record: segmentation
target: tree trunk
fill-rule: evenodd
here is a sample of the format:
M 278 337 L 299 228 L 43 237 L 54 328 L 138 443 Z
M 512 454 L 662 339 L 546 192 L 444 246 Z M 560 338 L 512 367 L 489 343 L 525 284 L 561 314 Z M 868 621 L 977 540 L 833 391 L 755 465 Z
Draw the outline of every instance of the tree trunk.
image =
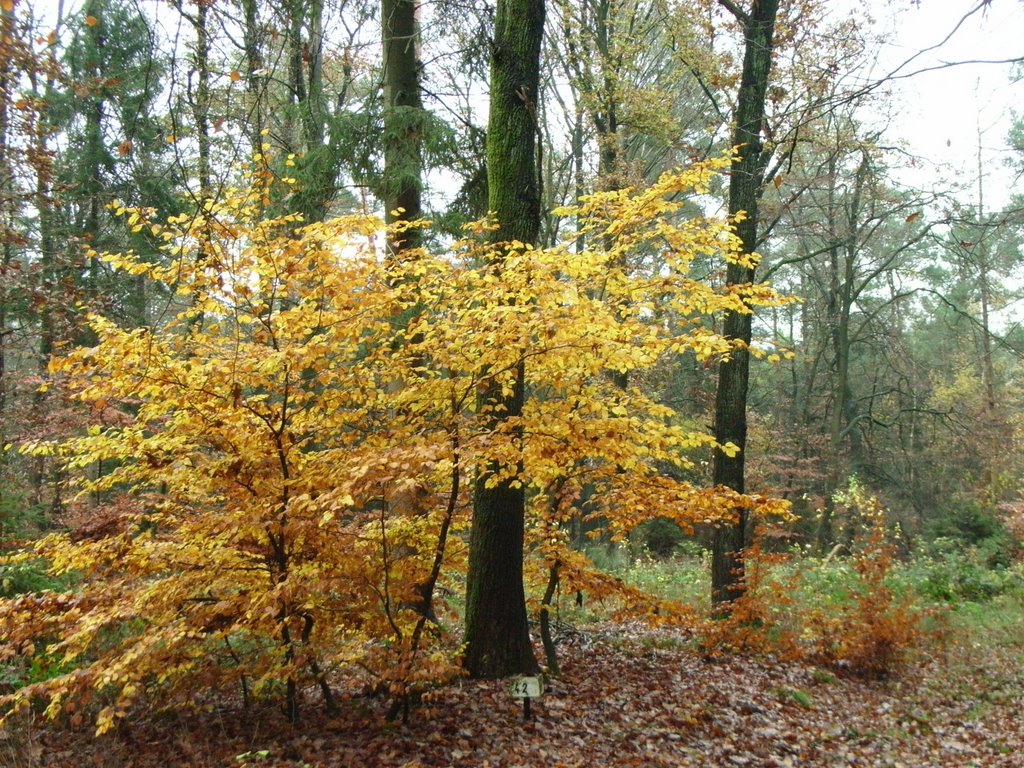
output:
M 327 114 L 323 84 L 323 51 L 324 47 L 323 18 L 324 4 L 323 0 L 307 0 L 303 3 L 306 16 L 306 29 L 308 37 L 304 42 L 302 57 L 307 63 L 306 80 L 306 102 L 303 110 L 305 141 L 310 150 L 322 147 L 325 141 L 325 122 Z M 323 204 L 325 216 L 329 200 L 325 199 Z
M 619 95 L 617 85 L 618 80 L 617 63 L 612 60 L 610 18 L 612 11 L 611 0 L 598 0 L 595 10 L 595 41 L 601 64 L 600 102 L 602 107 L 601 111 L 594 114 L 594 120 L 598 136 L 599 154 L 598 185 L 601 190 L 614 191 L 625 187 L 625 180 L 620 171 L 620 145 L 618 111 Z
M 58 318 L 54 316 L 61 305 L 59 292 L 64 288 L 63 282 L 64 272 L 56 259 L 54 226 L 55 206 L 52 194 L 52 168 L 50 164 L 51 152 L 48 142 L 49 134 L 40 127 L 35 137 L 35 154 L 38 159 L 35 168 L 36 184 L 34 204 L 38 211 L 38 245 L 42 300 L 39 316 L 38 372 L 44 382 L 48 377 L 48 364 L 56 346 Z M 46 501 L 46 490 L 48 466 L 45 456 L 34 457 L 30 471 L 31 503 L 41 507 Z M 30 419 L 33 424 L 45 425 L 49 394 L 38 389 L 32 395 Z M 49 100 L 52 94 L 53 82 L 52 76 L 46 80 L 44 93 Z M 38 96 L 38 86 L 34 73 L 32 79 L 32 91 Z M 59 497 L 53 493 L 52 502 L 55 512 Z
M 981 322 L 982 372 L 985 402 L 984 409 L 986 440 L 993 441 L 996 437 L 996 396 L 993 360 L 992 337 L 990 329 L 990 309 L 992 300 L 990 282 L 989 246 L 988 241 L 989 235 L 985 220 L 983 160 L 982 153 L 982 133 L 979 123 L 978 127 L 977 158 L 978 180 L 977 220 L 979 229 L 977 251 L 978 280 Z M 994 503 L 996 499 L 996 490 L 993 483 L 992 448 L 985 451 L 980 480 L 980 488 L 983 500 L 987 503 Z
M 537 155 L 537 102 L 539 87 L 539 63 L 545 11 L 544 0 L 498 0 L 491 57 L 491 93 L 487 147 L 489 204 L 500 228 L 493 236 L 496 242 L 536 243 L 540 228 L 540 203 Z M 473 678 L 496 678 L 537 671 L 538 667 L 530 641 L 522 573 L 525 511 L 525 496 L 522 484 L 505 481 L 489 488 L 486 481 L 497 466 L 482 472 L 475 482 L 466 605 L 466 669 Z M 503 420 L 520 416 L 523 408 L 525 368 L 519 363 L 511 396 L 503 396 L 500 385 L 492 380 L 481 396 L 481 404 L 494 404 L 491 427 L 496 429 Z
M 384 138 L 385 174 L 383 184 L 383 201 L 385 208 L 385 221 L 389 225 L 399 221 L 413 221 L 421 217 L 422 161 L 421 157 L 422 113 L 419 78 L 417 8 L 417 0 L 381 0 L 384 85 Z M 420 239 L 418 230 L 412 229 L 390 239 L 388 246 L 391 253 L 418 247 Z
M 548 582 L 542 600 L 539 623 L 548 672 L 551 676 L 558 677 L 560 673 L 557 651 L 551 633 L 551 610 L 554 597 L 560 581 L 560 564 L 557 560 L 550 565 Z
M 0 279 L 3 283 L 0 287 L 0 447 L 7 444 L 11 428 L 7 412 L 9 386 L 6 350 L 8 338 L 8 301 L 14 295 L 10 289 L 15 258 L 15 226 L 18 210 L 15 165 L 11 150 L 11 137 L 15 133 L 10 124 L 10 112 L 13 104 L 16 78 L 11 57 L 14 38 L 15 40 L 13 7 L 9 9 L 0 8 L 0 35 L 5 43 L 0 43 L 4 49 L 0 61 L 0 255 Z M 0 452 L 0 473 L 8 460 L 9 452 L 4 450 Z M 6 482 L 0 482 L 0 503 L 5 501 Z M 0 525 L 5 524 L 5 520 L 0 516 Z
M 210 53 L 209 12 L 209 3 L 204 0 L 197 0 L 196 4 L 197 8 L 194 23 L 196 38 L 193 57 L 196 79 L 195 91 L 192 97 L 192 111 L 196 129 L 198 156 L 199 205 L 203 205 L 213 197 L 210 125 L 211 94 L 209 61 Z
M 246 127 L 253 154 L 258 153 L 263 142 L 262 131 L 264 127 L 264 121 L 266 89 L 263 77 L 259 73 L 264 67 L 259 28 L 258 10 L 258 0 L 242 0 L 242 8 L 244 16 L 243 44 L 245 52 L 247 93 L 250 100 L 246 112 L 248 116 Z
M 856 270 L 862 200 L 870 169 L 869 157 L 865 153 L 857 170 L 852 192 L 846 203 L 846 221 L 843 229 L 845 242 L 840 242 L 840 228 L 835 220 L 839 204 L 836 199 L 838 168 L 836 157 L 830 159 L 828 209 L 830 247 L 828 313 L 833 358 L 832 407 L 829 419 L 829 462 L 824 491 L 824 504 L 817 534 L 818 551 L 823 555 L 831 551 L 835 542 L 835 496 L 850 475 L 856 471 L 858 451 L 857 433 L 854 429 L 857 417 L 851 387 L 851 318 L 857 291 Z M 852 541 L 851 521 L 847 519 L 843 543 L 848 546 Z
M 823 492 L 824 499 L 816 536 L 818 551 L 826 555 L 832 548 L 834 537 L 833 517 L 834 513 L 834 497 L 840 481 L 841 468 L 840 447 L 844 427 L 845 377 L 848 367 L 845 358 L 847 347 L 843 338 L 841 286 L 840 271 L 841 246 L 837 221 L 837 208 L 836 193 L 838 166 L 838 156 L 832 153 L 828 163 L 828 176 L 827 215 L 829 243 L 829 284 L 827 300 L 827 314 L 833 357 L 832 409 L 829 420 L 829 444 L 830 448 Z
M 89 39 L 89 57 L 86 64 L 86 71 L 96 91 L 88 97 L 88 108 L 84 109 L 86 124 L 86 139 L 88 150 L 88 172 L 86 193 L 88 197 L 86 217 L 81 235 L 95 252 L 102 250 L 100 239 L 100 213 L 102 205 L 101 195 L 103 183 L 100 164 L 104 149 L 103 138 L 105 104 L 99 84 L 103 75 L 101 71 L 105 35 L 103 31 L 106 21 L 85 28 Z M 87 290 L 88 297 L 94 301 L 101 296 L 100 277 L 100 261 L 98 255 L 91 255 L 86 266 L 88 275 Z M 98 5 L 96 0 L 87 0 L 83 10 L 88 16 L 103 17 L 103 7 Z
M 287 47 L 289 98 L 299 118 L 297 127 L 289 124 L 284 132 L 293 152 L 299 155 L 295 173 L 299 180 L 290 204 L 308 222 L 324 220 L 336 195 L 337 158 L 327 138 L 327 123 L 328 115 L 323 87 L 323 0 L 286 0 L 285 5 L 288 15 Z
M 741 20 L 745 41 L 745 52 L 732 143 L 740 149 L 731 166 L 729 193 L 729 214 L 745 211 L 747 217 L 735 226 L 744 254 L 753 252 L 757 243 L 759 198 L 762 193 L 766 160 L 761 143 L 775 23 L 780 0 L 757 0 L 749 12 L 743 12 L 731 2 L 722 3 Z M 724 334 L 742 345 L 720 364 L 715 409 L 715 436 L 720 443 L 731 442 L 741 450 L 732 458 L 719 451 L 714 456 L 713 478 L 715 483 L 742 493 L 745 489 L 745 457 L 747 426 L 747 400 L 749 377 L 749 353 L 746 348 L 752 338 L 752 317 L 751 313 L 729 312 L 725 318 Z M 741 594 L 743 587 L 743 552 L 746 542 L 747 513 L 743 508 L 734 510 L 735 520 L 723 523 L 716 529 L 713 540 L 712 579 L 712 600 L 717 605 L 730 602 Z M 737 264 L 729 264 L 726 277 L 728 285 L 742 285 L 754 282 L 754 270 Z

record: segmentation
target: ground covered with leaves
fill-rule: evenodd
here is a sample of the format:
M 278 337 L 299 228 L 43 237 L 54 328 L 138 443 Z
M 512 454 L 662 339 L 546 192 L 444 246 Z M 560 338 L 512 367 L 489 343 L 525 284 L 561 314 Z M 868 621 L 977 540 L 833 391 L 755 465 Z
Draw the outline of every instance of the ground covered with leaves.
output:
M 533 720 L 524 721 L 521 703 L 509 698 L 504 683 L 464 681 L 438 691 L 403 724 L 386 720 L 388 701 L 371 698 L 349 699 L 336 716 L 319 714 L 311 707 L 300 725 L 292 726 L 275 710 L 243 712 L 229 701 L 199 713 L 141 717 L 124 722 L 115 732 L 94 739 L 88 730 L 64 730 L 26 722 L 10 723 L 0 736 L 0 766 L 20 766 L 326 766 L 738 766 L 1020 766 L 1024 757 L 1024 675 L 1018 647 L 954 643 L 923 657 L 889 680 L 864 680 L 835 667 L 732 656 L 710 658 L 697 651 L 689 638 L 671 632 L 607 625 L 577 634 L 562 648 L 563 672 L 533 704 Z

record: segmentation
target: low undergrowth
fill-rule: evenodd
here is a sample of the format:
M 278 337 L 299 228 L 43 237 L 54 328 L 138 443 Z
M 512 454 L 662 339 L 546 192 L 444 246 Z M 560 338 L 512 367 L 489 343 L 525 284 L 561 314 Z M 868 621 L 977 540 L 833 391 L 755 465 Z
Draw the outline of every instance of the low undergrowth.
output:
M 770 553 L 755 545 L 747 555 L 746 594 L 734 603 L 728 618 L 710 618 L 709 557 L 693 545 L 667 559 L 607 546 L 590 551 L 590 559 L 614 580 L 652 596 L 651 606 L 661 601 L 682 603 L 690 610 L 670 616 L 650 615 L 648 623 L 657 627 L 633 638 L 622 619 L 621 597 L 598 601 L 591 594 L 571 592 L 559 594 L 551 608 L 560 657 L 575 658 L 602 643 L 628 654 L 659 652 L 681 653 L 719 663 L 738 656 L 757 657 L 765 664 L 813 665 L 815 682 L 854 678 L 879 681 L 912 679 L 928 668 L 929 694 L 962 707 L 972 717 L 980 717 L 1015 700 L 1024 687 L 1024 564 L 992 564 L 980 548 L 958 548 L 943 540 L 901 560 L 876 500 L 858 499 L 862 527 L 848 555 L 817 558 L 796 549 L 786 553 Z M 0 663 L 0 691 L 7 692 L 67 672 L 60 658 L 39 655 L 32 667 Z M 4 745 L 33 743 L 38 733 L 32 717 L 8 720 Z M 5 588 L 32 589 L 37 569 L 28 561 L 22 585 L 8 572 Z M 344 695 L 341 707 L 376 707 L 373 691 L 365 697 Z M 777 697 L 802 707 L 813 699 L 781 687 Z M 74 716 L 46 728 L 78 727 Z M 454 592 L 449 596 L 456 614 L 462 599 Z M 243 689 L 243 701 L 247 706 L 250 691 Z
M 982 643 L 1006 648 L 1011 655 L 1024 647 L 1024 564 L 993 564 L 980 547 L 960 546 L 950 540 L 934 541 L 909 558 L 898 559 L 896 544 L 876 499 L 856 495 L 844 501 L 860 513 L 861 528 L 849 554 L 821 559 L 795 549 L 786 553 L 768 553 L 756 544 L 746 555 L 746 593 L 732 605 L 728 618 L 709 619 L 693 629 L 694 646 L 706 655 L 750 654 L 821 663 L 842 672 L 872 678 L 887 678 L 903 670 L 909 662 L 935 656 L 945 658 Z M 666 599 L 683 600 L 709 616 L 709 558 L 700 552 L 688 551 L 667 559 L 645 555 L 629 558 L 603 551 L 597 559 L 623 580 Z

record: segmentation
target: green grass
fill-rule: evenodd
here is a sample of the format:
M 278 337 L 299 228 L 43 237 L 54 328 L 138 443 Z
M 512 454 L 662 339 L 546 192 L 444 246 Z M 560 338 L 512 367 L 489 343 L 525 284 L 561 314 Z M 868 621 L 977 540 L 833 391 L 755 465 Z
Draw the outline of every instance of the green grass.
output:
M 664 599 L 682 602 L 700 609 L 708 609 L 710 592 L 709 567 L 706 561 L 687 555 L 659 561 L 648 557 L 635 560 L 616 572 L 625 582 Z
M 941 541 L 905 562 L 895 562 L 884 584 L 898 597 L 908 596 L 923 613 L 925 628 L 939 634 L 940 622 L 968 642 L 997 643 L 1012 652 L 1015 648 L 1024 660 L 1024 562 L 1011 565 L 989 565 L 984 552 L 970 548 L 959 549 Z M 587 551 L 596 566 L 659 598 L 679 601 L 702 613 L 708 612 L 710 588 L 708 556 L 689 551 L 667 559 L 633 553 L 626 547 L 611 548 L 602 546 Z M 824 564 L 820 559 L 795 553 L 788 561 L 771 569 L 769 578 L 786 586 L 785 592 L 795 603 L 779 611 L 779 621 L 785 621 L 788 614 L 805 613 L 812 608 L 825 613 L 840 612 L 856 598 L 858 583 L 856 570 L 841 557 Z
M 814 709 L 814 704 L 812 696 L 805 691 L 797 688 L 788 688 L 783 687 L 773 689 L 772 692 L 776 697 L 782 701 L 790 702 L 806 709 Z

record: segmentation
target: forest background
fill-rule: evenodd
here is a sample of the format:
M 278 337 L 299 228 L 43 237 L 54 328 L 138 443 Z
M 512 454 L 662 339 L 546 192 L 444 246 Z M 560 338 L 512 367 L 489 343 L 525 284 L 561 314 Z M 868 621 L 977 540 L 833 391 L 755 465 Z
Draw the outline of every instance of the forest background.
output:
M 706 647 L 743 647 L 750 626 L 778 628 L 779 591 L 753 589 L 761 565 L 777 554 L 848 562 L 871 590 L 856 610 L 891 617 L 891 625 L 860 625 L 828 605 L 796 634 L 813 656 L 888 668 L 885 647 L 908 643 L 917 626 L 886 582 L 897 559 L 968 560 L 981 594 L 1010 588 L 1023 541 L 1019 320 L 1024 122 L 1011 111 L 1003 150 L 993 156 L 991 128 L 976 121 L 971 167 L 943 183 L 912 142 L 893 138 L 904 108 L 898 88 L 935 64 L 911 52 L 894 67 L 879 63 L 886 34 L 860 10 L 844 15 L 829 3 L 589 1 L 484 3 L 249 0 L 145 5 L 114 0 L 55 6 L 3 0 L 0 76 L 0 496 L 4 701 L 16 710 L 42 700 L 49 715 L 107 730 L 143 702 L 184 707 L 201 689 L 237 690 L 244 701 L 280 698 L 293 721 L 311 690 L 332 710 L 341 691 L 370 690 L 390 696 L 396 715 L 449 679 L 536 672 L 528 625 L 537 620 L 549 671 L 558 668 L 550 621 L 563 595 L 610 602 L 619 615 L 703 629 Z M 703 597 L 676 601 L 608 572 L 621 557 L 691 557 L 711 573 Z M 760 51 L 760 112 L 746 119 L 744 96 Z M 1001 3 L 966 5 L 954 24 L 973 25 Z M 954 603 L 962 586 L 931 585 L 935 595 Z M 742 370 L 742 399 L 721 382 Z M 709 609 L 732 619 L 700 624 Z

